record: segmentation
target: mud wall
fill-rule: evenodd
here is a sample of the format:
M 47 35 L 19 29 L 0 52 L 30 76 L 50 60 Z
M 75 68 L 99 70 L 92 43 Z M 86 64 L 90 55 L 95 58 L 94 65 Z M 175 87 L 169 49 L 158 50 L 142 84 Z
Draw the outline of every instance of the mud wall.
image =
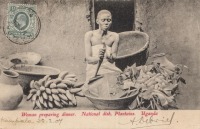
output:
M 179 100 L 180 104 L 183 109 L 200 109 L 200 97 L 199 93 L 200 87 L 199 89 L 200 65 L 199 66 L 200 58 L 200 46 L 199 42 L 200 38 L 200 9 L 199 11 L 200 3 L 198 0 L 184 0 L 180 1 L 174 0 L 137 0 L 138 14 L 139 16 L 138 21 L 141 25 L 139 29 L 147 33 L 150 37 L 150 56 L 155 53 L 164 52 L 171 61 L 178 64 L 183 64 L 189 67 L 189 70 L 185 69 L 184 73 L 184 77 L 187 81 L 187 87 L 181 88 L 183 90 L 180 96 Z
M 6 56 L 13 53 L 19 52 L 32 51 L 41 54 L 42 58 L 42 65 L 52 66 L 58 68 L 62 70 L 68 70 L 77 74 L 82 78 L 84 78 L 85 70 L 85 66 L 84 59 L 85 55 L 84 44 L 83 39 L 84 41 L 84 35 L 90 28 L 90 23 L 86 20 L 87 8 L 87 2 L 84 0 L 72 1 L 74 0 L 12 0 L 4 1 L 6 0 L 1 0 L 0 3 L 0 56 Z M 27 45 L 17 45 L 9 41 L 6 37 L 3 32 L 3 20 L 7 13 L 7 3 L 37 4 L 37 13 L 40 18 L 41 22 L 41 28 L 39 36 L 34 41 Z

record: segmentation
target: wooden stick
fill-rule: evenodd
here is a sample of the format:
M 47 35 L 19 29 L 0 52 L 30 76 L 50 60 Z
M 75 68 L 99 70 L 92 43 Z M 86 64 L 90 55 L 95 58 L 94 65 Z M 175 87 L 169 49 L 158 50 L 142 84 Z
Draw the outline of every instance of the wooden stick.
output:
M 100 59 L 98 63 L 96 71 L 94 77 L 96 77 L 98 73 L 100 67 L 103 61 L 103 59 L 104 57 Z M 103 49 L 106 49 L 106 45 L 107 44 L 103 43 Z

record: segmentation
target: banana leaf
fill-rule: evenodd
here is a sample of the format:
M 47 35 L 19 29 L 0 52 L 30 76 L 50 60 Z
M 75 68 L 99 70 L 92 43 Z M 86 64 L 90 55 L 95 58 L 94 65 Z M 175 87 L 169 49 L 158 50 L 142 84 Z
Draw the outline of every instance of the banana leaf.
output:
M 135 83 L 131 81 L 127 80 L 125 80 L 124 82 L 124 86 L 123 84 L 122 89 L 126 90 L 124 89 L 130 89 L 130 87 L 134 87 Z
M 152 94 L 152 95 L 156 95 L 160 101 L 162 106 L 163 106 L 163 107 L 168 105 L 170 103 L 174 102 L 174 96 L 168 96 L 162 92 L 158 90 L 154 90 Z
M 152 96 L 151 93 L 152 95 L 152 91 L 150 90 L 146 90 L 145 92 L 141 92 L 139 95 L 139 97 L 144 98 L 142 99 L 150 100 Z
M 168 103 L 166 98 L 164 94 L 160 93 L 153 92 L 151 95 L 157 97 L 159 100 L 162 107 L 163 105 L 163 107 L 167 105 Z
M 164 88 L 163 90 L 168 91 L 172 91 L 178 87 L 178 84 L 170 84 L 169 86 Z

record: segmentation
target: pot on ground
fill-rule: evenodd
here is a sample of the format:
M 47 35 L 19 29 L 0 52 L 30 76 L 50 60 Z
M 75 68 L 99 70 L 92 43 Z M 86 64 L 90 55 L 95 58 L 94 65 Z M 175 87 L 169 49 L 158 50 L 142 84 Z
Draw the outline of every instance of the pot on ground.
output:
M 19 74 L 16 72 L 9 70 L 3 70 L 0 77 L 0 87 L 1 91 L 0 98 L 0 110 L 12 110 L 18 107 L 18 106 L 21 102 L 23 98 L 23 92 L 22 88 L 19 84 L 18 82 L 18 78 Z

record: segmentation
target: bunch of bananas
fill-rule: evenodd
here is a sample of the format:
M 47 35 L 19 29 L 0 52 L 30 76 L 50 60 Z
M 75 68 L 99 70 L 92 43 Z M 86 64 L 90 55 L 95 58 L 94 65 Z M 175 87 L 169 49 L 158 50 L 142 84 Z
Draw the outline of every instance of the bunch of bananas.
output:
M 52 78 L 48 75 L 47 75 L 43 78 L 37 81 L 32 80 L 30 83 L 30 87 L 31 89 L 28 96 L 27 97 L 27 101 L 31 100 L 33 104 L 33 109 L 46 109 L 59 108 L 63 108 L 70 105 L 71 103 L 73 106 L 77 106 L 77 103 L 76 96 L 83 96 L 83 94 L 81 92 L 82 89 L 79 87 L 77 89 L 76 85 L 77 79 L 75 74 L 71 74 L 66 71 L 64 71 L 59 74 L 58 78 L 54 79 L 50 79 Z

